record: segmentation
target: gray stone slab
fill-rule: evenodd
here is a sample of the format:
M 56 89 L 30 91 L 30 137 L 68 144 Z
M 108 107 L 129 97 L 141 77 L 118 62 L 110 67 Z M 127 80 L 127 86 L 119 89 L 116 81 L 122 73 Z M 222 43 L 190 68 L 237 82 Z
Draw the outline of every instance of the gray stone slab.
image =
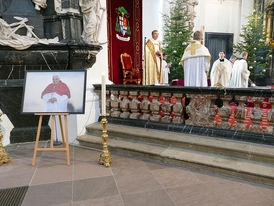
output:
M 143 206 L 147 205 L 152 206 L 175 206 L 175 205 L 168 195 L 164 190 L 155 190 L 157 191 L 153 191 L 142 193 L 129 194 L 123 195 L 124 203 L 125 201 L 125 206 Z
M 86 179 L 82 180 L 74 181 L 73 186 L 73 200 L 74 202 L 78 201 L 82 201 L 84 200 L 100 198 L 100 197 L 104 196 L 104 197 L 117 195 L 118 191 L 114 180 L 112 176 L 107 176 L 109 177 L 102 177 Z
M 22 206 L 33 206 L 37 205 L 42 206 L 54 205 L 61 204 L 70 203 L 72 199 L 72 183 L 73 182 L 70 181 L 66 182 L 54 183 L 50 184 L 38 185 L 29 187 L 24 200 L 22 204 Z

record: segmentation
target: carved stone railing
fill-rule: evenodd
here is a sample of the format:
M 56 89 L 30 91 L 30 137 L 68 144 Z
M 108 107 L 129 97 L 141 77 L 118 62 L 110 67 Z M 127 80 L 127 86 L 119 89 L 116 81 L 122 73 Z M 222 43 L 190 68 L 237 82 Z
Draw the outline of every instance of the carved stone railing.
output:
M 161 86 L 107 85 L 107 111 L 110 115 L 110 120 L 119 120 L 121 124 L 127 124 L 131 121 L 131 125 L 141 124 L 141 121 L 145 127 L 148 124 L 154 124 L 153 128 L 163 127 L 168 128 L 173 127 L 173 131 L 183 131 L 177 128 L 184 128 L 185 132 L 190 132 L 195 130 L 198 133 L 210 136 L 224 136 L 233 138 L 236 137 L 242 139 L 244 137 L 256 136 L 263 140 L 267 137 L 270 141 L 268 143 L 274 144 L 274 90 L 265 88 L 239 89 L 208 88 L 169 86 Z M 100 94 L 101 85 L 94 85 L 96 93 Z

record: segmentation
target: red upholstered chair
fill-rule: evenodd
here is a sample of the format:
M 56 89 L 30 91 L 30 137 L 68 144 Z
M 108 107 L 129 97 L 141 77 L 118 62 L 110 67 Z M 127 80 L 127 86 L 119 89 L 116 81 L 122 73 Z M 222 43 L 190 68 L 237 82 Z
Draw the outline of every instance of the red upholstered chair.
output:
M 126 85 L 129 81 L 129 83 L 133 83 L 135 82 L 139 86 L 142 80 L 142 73 L 137 69 L 133 68 L 132 59 L 130 55 L 126 53 L 124 53 L 120 55 L 122 65 L 123 75 L 123 84 Z
M 177 79 L 173 80 L 172 81 L 172 86 L 184 86 L 184 80 L 180 80 Z

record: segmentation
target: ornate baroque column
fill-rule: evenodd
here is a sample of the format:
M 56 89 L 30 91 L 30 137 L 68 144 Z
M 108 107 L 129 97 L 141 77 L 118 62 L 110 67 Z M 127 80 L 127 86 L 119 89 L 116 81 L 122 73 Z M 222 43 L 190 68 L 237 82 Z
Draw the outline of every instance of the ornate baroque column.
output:
M 161 103 L 158 101 L 160 93 L 158 92 L 151 92 L 150 94 L 153 99 L 150 105 L 150 111 L 152 112 L 152 116 L 150 116 L 150 120 L 153 121 L 159 122 L 161 119 L 160 113 L 160 109 Z
M 139 119 L 140 115 L 141 115 L 140 112 L 139 107 L 140 109 L 140 102 L 137 97 L 138 95 L 138 91 L 130 91 L 129 93 L 132 100 L 131 101 L 129 104 L 129 106 L 131 113 L 129 118 L 132 119 Z
M 172 110 L 173 108 L 173 112 L 175 116 L 174 116 L 172 121 L 173 123 L 182 124 L 183 122 L 183 117 L 182 119 L 183 111 L 183 107 L 182 102 L 183 94 L 181 93 L 175 93 L 174 92 L 173 97 L 177 99 L 176 103 L 174 104 L 173 105 Z
M 122 111 L 122 113 L 120 115 L 121 118 L 129 118 L 130 114 L 129 110 L 129 106 L 130 100 L 128 98 L 128 93 L 130 92 L 126 91 L 120 91 L 120 100 L 121 98 L 120 104 L 120 108 Z
M 142 99 L 143 99 L 140 104 L 140 107 L 142 114 L 140 117 L 140 119 L 145 120 L 149 120 L 150 116 L 150 101 L 148 100 L 149 94 L 149 92 L 145 91 L 141 91 L 140 94 Z
M 111 110 L 111 114 L 110 112 L 111 117 L 119 117 L 121 112 L 120 113 L 120 109 L 119 105 L 120 107 L 119 96 L 119 91 L 114 90 L 114 92 L 112 89 L 111 93 L 111 97 L 110 95 L 111 101 L 110 99 Z

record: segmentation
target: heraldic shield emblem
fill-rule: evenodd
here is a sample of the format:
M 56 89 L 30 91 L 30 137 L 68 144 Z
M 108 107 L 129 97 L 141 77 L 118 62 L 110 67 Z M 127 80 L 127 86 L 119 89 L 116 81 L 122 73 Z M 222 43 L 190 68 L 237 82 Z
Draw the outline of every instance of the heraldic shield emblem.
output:
M 116 8 L 117 16 L 115 31 L 120 32 L 121 32 L 121 33 L 124 37 L 126 33 L 127 34 L 130 35 L 131 33 L 129 22 L 128 17 L 129 19 L 129 15 L 126 9 L 122 6 L 123 7 Z

